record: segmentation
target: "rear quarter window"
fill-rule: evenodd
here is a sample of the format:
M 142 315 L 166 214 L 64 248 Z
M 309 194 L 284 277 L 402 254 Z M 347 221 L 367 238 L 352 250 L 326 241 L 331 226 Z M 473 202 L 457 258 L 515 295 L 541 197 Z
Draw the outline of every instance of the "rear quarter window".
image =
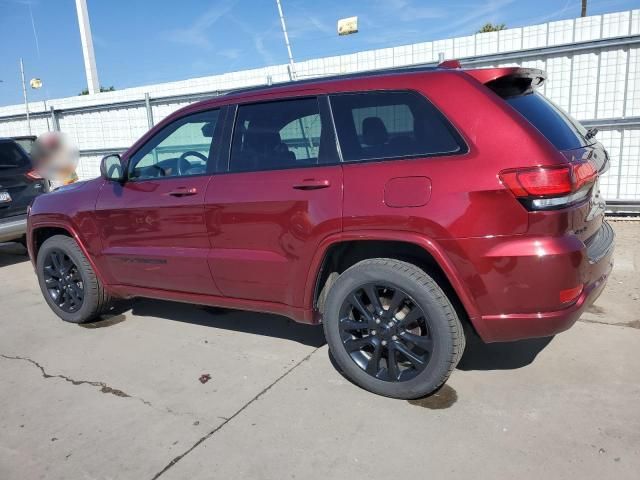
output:
M 14 142 L 8 142 L 0 142 L 0 169 L 23 167 L 29 165 L 29 160 L 24 151 Z
M 344 161 L 357 161 L 442 155 L 466 152 L 466 146 L 451 124 L 426 98 L 416 92 L 406 91 L 386 91 L 338 94 L 331 96 L 331 106 Z
M 541 94 L 536 92 L 505 98 L 506 102 L 515 109 L 523 116 L 538 130 L 559 150 L 577 149 L 596 142 L 593 140 L 586 140 L 587 131 L 580 123 Z

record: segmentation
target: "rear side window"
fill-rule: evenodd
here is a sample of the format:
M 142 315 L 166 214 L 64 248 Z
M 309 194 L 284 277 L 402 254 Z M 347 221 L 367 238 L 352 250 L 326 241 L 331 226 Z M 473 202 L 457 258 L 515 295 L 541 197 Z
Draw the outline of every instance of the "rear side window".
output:
M 15 168 L 24 167 L 29 165 L 29 160 L 22 149 L 14 142 L 8 142 L 0 142 L 0 169 Z
M 323 163 L 324 147 L 323 125 L 317 98 L 302 98 L 253 104 L 239 105 L 234 128 L 230 164 L 230 172 L 236 172 L 281 169 L 309 166 Z
M 537 91 L 524 95 L 509 97 L 504 99 L 522 115 L 552 143 L 558 150 L 576 149 L 594 143 L 595 139 L 590 141 L 586 139 L 587 131 L 582 125 Z
M 426 98 L 415 92 L 390 92 L 386 91 L 335 95 L 331 97 L 331 105 L 344 161 L 355 161 L 454 154 L 466 150 L 463 141 L 448 121 Z

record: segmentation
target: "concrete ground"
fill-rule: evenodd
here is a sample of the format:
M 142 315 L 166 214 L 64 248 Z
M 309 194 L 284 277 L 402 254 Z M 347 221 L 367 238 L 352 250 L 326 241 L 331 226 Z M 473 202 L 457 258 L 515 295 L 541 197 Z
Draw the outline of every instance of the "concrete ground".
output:
M 17 246 L 0 246 L 0 479 L 175 479 L 492 478 L 637 479 L 640 471 L 640 269 L 640 222 L 615 222 L 618 241 L 614 274 L 603 296 L 574 328 L 554 338 L 487 346 L 471 341 L 458 369 L 435 396 L 412 402 L 393 400 L 369 394 L 348 382 L 332 367 L 320 328 L 298 325 L 278 316 L 210 310 L 195 306 L 147 300 L 136 301 L 131 309 L 100 322 L 84 326 L 65 324 L 52 313 L 42 299 L 31 266 Z M 207 373 L 211 378 L 203 384 L 198 379 Z

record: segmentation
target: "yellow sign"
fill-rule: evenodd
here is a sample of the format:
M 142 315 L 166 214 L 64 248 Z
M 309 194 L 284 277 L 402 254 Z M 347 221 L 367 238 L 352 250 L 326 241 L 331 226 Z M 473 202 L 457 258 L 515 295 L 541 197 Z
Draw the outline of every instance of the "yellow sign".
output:
M 337 28 L 339 35 L 347 35 L 359 32 L 358 31 L 358 16 L 353 16 L 355 17 L 351 17 L 338 20 Z
M 30 80 L 30 84 L 31 88 L 36 89 L 38 89 L 42 87 L 42 83 L 41 79 L 37 78 L 33 78 Z

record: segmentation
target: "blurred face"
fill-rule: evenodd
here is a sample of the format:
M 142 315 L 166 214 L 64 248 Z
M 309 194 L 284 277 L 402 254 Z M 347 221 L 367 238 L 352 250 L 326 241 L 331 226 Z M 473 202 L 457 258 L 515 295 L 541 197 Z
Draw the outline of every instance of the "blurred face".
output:
M 78 163 L 78 152 L 77 148 L 71 145 L 66 136 L 58 132 L 47 132 L 38 137 L 32 149 L 31 155 L 36 169 L 41 176 L 58 185 L 69 183 L 76 179 L 75 171 Z

